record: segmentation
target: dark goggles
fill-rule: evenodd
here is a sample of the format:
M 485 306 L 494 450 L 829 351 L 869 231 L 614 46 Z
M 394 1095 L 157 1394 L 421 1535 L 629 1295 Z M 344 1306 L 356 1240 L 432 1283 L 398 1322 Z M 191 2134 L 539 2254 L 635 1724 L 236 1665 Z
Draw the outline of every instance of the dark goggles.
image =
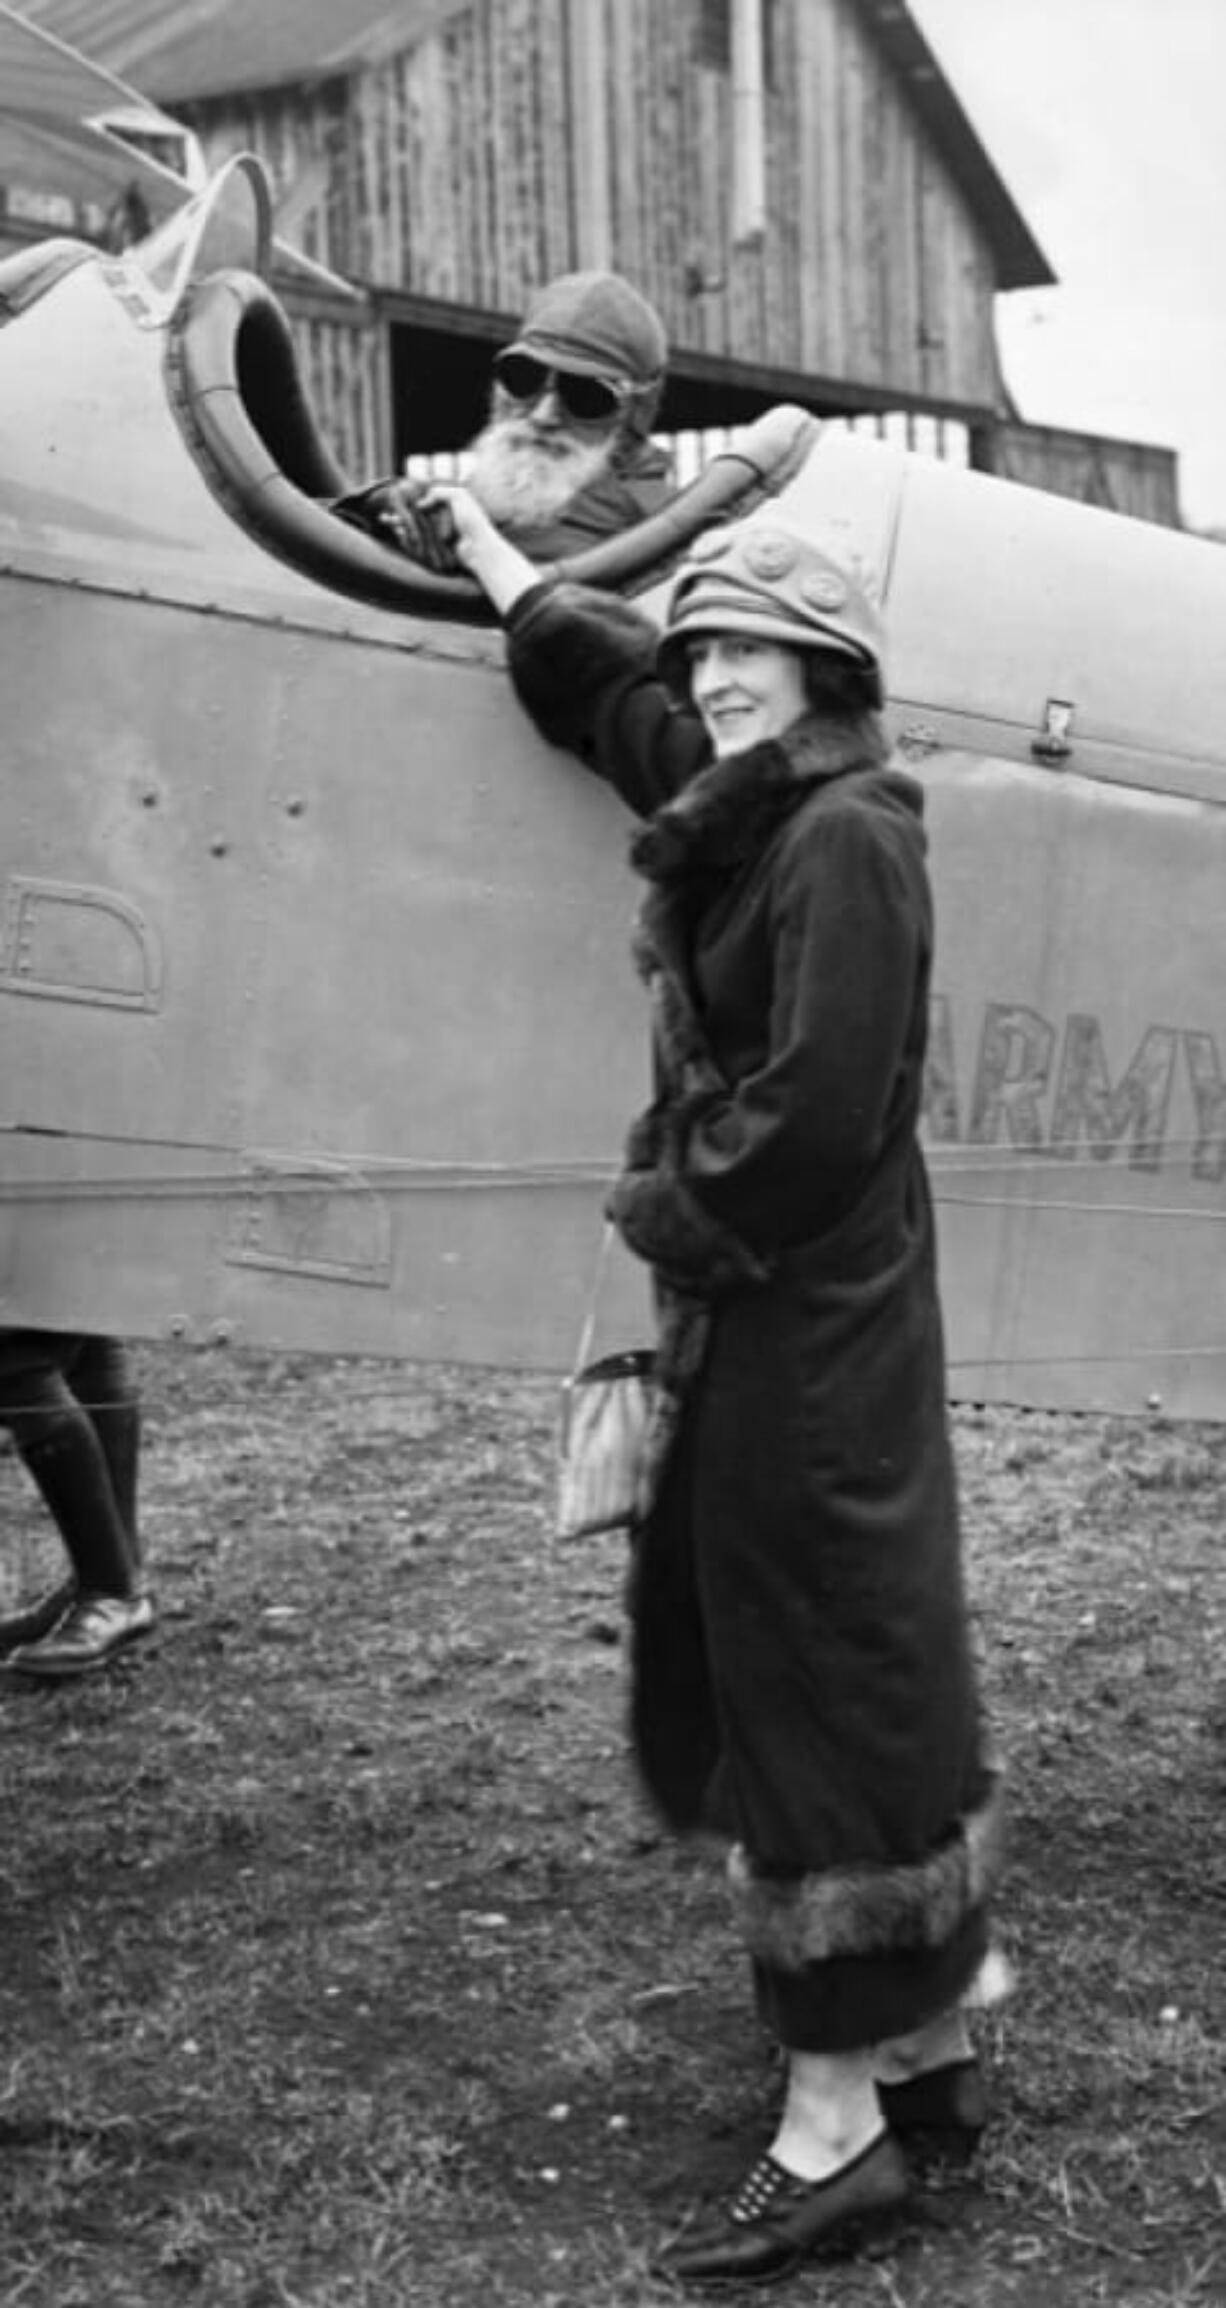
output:
M 537 402 L 551 386 L 564 413 L 578 424 L 608 424 L 618 416 L 633 388 L 626 384 L 552 368 L 526 353 L 508 350 L 495 357 L 493 371 L 496 383 L 511 399 L 525 406 Z

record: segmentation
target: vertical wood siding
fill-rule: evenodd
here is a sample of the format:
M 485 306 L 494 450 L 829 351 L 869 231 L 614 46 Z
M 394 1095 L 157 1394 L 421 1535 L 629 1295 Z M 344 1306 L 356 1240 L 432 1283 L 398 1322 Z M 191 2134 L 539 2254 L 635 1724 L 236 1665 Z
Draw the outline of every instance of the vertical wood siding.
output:
M 384 371 L 381 338 L 369 328 L 327 318 L 290 312 L 290 322 L 304 390 L 322 435 L 353 483 L 389 469 L 390 460 L 387 415 L 389 393 Z
M 198 108 L 196 121 L 213 158 L 244 145 L 259 152 L 283 195 L 314 165 L 324 183 L 301 232 L 301 244 L 341 270 L 373 283 L 514 314 L 535 282 L 595 259 L 585 219 L 590 205 L 609 262 L 640 284 L 662 311 L 674 345 L 888 392 L 990 406 L 997 398 L 990 249 L 938 152 L 926 139 L 892 67 L 868 34 L 853 0 L 773 0 L 775 70 L 765 98 L 769 226 L 761 244 L 731 245 L 731 88 L 728 68 L 697 60 L 698 0 L 476 0 L 429 35 L 336 88 Z M 603 89 L 603 113 L 590 146 L 578 144 Z M 577 84 L 587 92 L 581 112 L 572 107 Z
M 1176 453 L 1153 445 L 1015 423 L 991 428 L 980 444 L 980 465 L 1008 479 L 1167 526 L 1181 527 L 1178 499 L 1178 470 Z

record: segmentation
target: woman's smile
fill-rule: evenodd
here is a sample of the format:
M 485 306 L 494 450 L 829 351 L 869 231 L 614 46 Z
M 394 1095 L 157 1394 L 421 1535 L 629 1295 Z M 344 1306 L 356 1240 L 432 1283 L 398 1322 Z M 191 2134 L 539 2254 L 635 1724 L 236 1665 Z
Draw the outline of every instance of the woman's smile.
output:
M 802 653 L 782 643 L 746 634 L 696 635 L 689 644 L 690 693 L 717 756 L 739 751 L 782 734 L 808 710 Z

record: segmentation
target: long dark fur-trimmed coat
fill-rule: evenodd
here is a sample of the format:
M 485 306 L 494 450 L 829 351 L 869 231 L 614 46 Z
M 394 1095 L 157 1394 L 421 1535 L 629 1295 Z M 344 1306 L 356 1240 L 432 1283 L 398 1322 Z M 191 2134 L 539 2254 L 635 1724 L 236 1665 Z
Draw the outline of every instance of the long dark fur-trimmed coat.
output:
M 655 1024 L 658 1096 L 632 1130 L 611 1210 L 627 1243 L 654 1267 L 682 1412 L 662 1488 L 638 1540 L 632 1705 L 636 1752 L 649 1790 L 674 1828 L 714 1827 L 731 1838 L 733 1898 L 760 1979 L 782 1974 L 783 1994 L 765 2000 L 788 2042 L 841 2049 L 913 2028 L 962 1993 L 984 1949 L 987 1897 L 1000 1857 L 996 1789 L 985 1761 L 967 1636 L 928 1183 L 917 1143 L 933 928 L 919 787 L 887 763 L 878 717 L 800 722 L 781 739 L 714 762 L 695 716 L 673 708 L 654 677 L 652 631 L 626 604 L 564 587 L 525 596 L 509 620 L 511 674 L 544 734 L 580 753 L 645 819 L 630 853 L 647 886 L 636 939 Z

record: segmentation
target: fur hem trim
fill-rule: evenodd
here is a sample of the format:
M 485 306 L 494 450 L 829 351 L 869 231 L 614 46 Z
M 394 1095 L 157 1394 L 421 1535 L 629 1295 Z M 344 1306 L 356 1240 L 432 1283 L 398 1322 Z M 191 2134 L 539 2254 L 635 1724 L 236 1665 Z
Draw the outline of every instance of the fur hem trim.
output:
M 774 1968 L 791 1972 L 832 1958 L 935 1949 L 945 1944 L 973 1911 L 983 1906 L 999 1878 L 1003 1859 L 1003 1797 L 999 1779 L 991 1780 L 982 1803 L 964 1817 L 953 1837 L 922 1861 L 903 1865 L 834 1869 L 782 1875 L 758 1870 L 741 1844 L 733 1847 L 727 1863 L 734 1912 L 748 1952 Z

